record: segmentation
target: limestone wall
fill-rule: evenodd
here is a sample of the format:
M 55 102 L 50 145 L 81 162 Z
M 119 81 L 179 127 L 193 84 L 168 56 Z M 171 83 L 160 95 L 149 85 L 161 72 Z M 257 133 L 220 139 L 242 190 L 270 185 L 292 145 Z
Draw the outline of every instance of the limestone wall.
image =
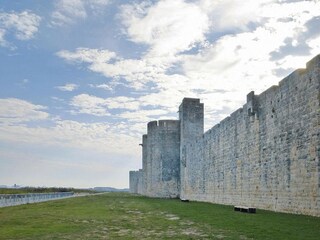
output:
M 201 104 L 199 99 L 189 98 L 184 98 L 179 108 L 180 132 L 180 173 L 181 179 L 180 194 L 180 198 L 182 199 L 186 198 L 185 194 L 186 190 L 186 181 L 187 172 L 186 163 L 187 153 L 186 155 L 187 146 L 198 138 L 203 136 L 204 126 L 204 106 L 202 102 Z
M 138 170 L 140 171 L 130 171 L 129 174 L 129 189 L 130 193 L 137 194 L 144 194 L 144 189 L 143 184 L 144 186 L 143 175 L 143 170 L 141 169 Z
M 320 55 L 307 64 L 307 69 L 301 69 L 294 72 L 280 82 L 278 86 L 274 86 L 257 96 L 252 91 L 247 97 L 247 103 L 240 109 L 205 133 L 203 136 L 188 144 L 186 148 L 186 166 L 181 170 L 184 174 L 183 180 L 185 187 L 181 189 L 181 196 L 191 200 L 206 201 L 224 204 L 241 205 L 248 205 L 260 208 L 283 212 L 300 213 L 320 216 L 320 165 L 319 160 L 320 144 L 319 121 Z
M 145 183 L 145 195 L 156 197 L 178 197 L 180 189 L 180 128 L 179 130 L 180 124 L 178 120 L 162 120 L 148 123 L 148 134 L 143 139 L 143 168 Z
M 179 197 L 185 199 L 235 205 L 243 205 L 283 212 L 298 213 L 320 216 L 320 86 L 320 55 L 308 62 L 306 69 L 298 69 L 280 82 L 278 86 L 273 86 L 258 96 L 252 92 L 248 94 L 246 104 L 208 131 L 203 134 L 203 104 L 197 99 L 185 98 L 179 108 L 179 120 L 166 120 L 150 122 L 148 126 L 148 134 L 143 136 L 142 143 L 143 169 L 136 172 L 130 172 L 130 191 L 141 194 L 154 197 Z

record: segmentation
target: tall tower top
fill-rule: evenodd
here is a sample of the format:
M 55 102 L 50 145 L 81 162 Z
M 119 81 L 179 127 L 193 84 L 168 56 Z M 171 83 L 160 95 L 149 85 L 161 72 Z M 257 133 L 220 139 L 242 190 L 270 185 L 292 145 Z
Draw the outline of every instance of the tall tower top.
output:
M 182 143 L 186 143 L 192 141 L 196 138 L 202 135 L 204 130 L 204 107 L 203 103 L 200 103 L 200 99 L 194 98 L 184 98 L 179 108 L 179 117 L 180 123 L 181 137 L 181 141 Z

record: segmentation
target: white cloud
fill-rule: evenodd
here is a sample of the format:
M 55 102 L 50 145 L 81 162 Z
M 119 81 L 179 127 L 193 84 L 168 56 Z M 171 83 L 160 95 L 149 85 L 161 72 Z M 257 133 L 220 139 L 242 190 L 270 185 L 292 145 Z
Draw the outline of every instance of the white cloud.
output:
M 148 50 L 137 59 L 124 59 L 107 50 L 87 49 L 78 49 L 74 52 L 64 51 L 58 52 L 59 56 L 70 62 L 88 64 L 88 69 L 108 77 L 112 86 L 125 82 L 127 87 L 149 91 L 144 96 L 142 90 L 136 98 L 138 109 L 157 108 L 167 112 L 171 116 L 177 108 L 183 97 L 199 97 L 206 105 L 206 116 L 211 117 L 210 124 L 215 123 L 228 114 L 240 107 L 245 101 L 246 94 L 252 90 L 258 93 L 277 83 L 293 69 L 303 67 L 305 62 L 320 51 L 317 41 L 316 26 L 317 20 L 311 23 L 309 21 L 318 16 L 320 11 L 320 5 L 313 1 L 289 2 L 276 2 L 272 0 L 250 1 L 241 4 L 237 1 L 195 1 L 186 3 L 180 0 L 172 2 L 164 0 L 154 4 L 144 1 L 140 4 L 122 5 L 122 20 L 126 27 L 126 35 L 137 44 L 147 44 Z M 136 109 L 118 114 L 122 118 L 127 117 L 129 121 L 150 120 L 147 110 L 138 116 Z M 105 99 L 96 99 L 99 104 L 93 108 L 105 114 L 100 108 L 107 109 Z M 219 18 L 219 11 L 225 14 L 226 18 Z M 217 36 L 212 38 L 217 28 L 220 32 Z M 222 32 L 229 29 L 232 34 Z M 184 52 L 192 47 L 192 51 Z M 252 8 L 244 7 L 251 4 Z
M 123 96 L 119 96 L 117 97 L 109 98 L 105 99 L 105 103 L 108 107 L 110 109 L 120 109 L 135 110 L 139 110 L 139 104 L 136 100 L 135 98 L 127 97 Z
M 51 16 L 51 24 L 55 26 L 60 26 L 73 24 L 79 21 L 79 20 L 83 20 L 87 18 L 90 10 L 94 13 L 100 12 L 109 4 L 110 0 L 59 0 L 55 2 L 55 9 Z
M 51 99 L 58 102 L 64 102 L 65 100 L 61 98 L 54 96 L 52 96 Z
M 0 25 L 7 30 L 12 29 L 14 30 L 14 33 L 17 39 L 22 40 L 28 40 L 34 37 L 34 35 L 38 32 L 38 28 L 40 24 L 41 18 L 41 17 L 35 14 L 28 11 L 24 11 L 20 13 L 13 12 L 11 13 L 0 13 Z
M 0 12 L 0 46 L 7 47 L 12 46 L 5 38 L 6 35 L 12 32 L 16 39 L 23 41 L 25 40 L 29 40 L 35 37 L 35 35 L 38 31 L 41 19 L 41 17 L 29 11 L 24 11 L 19 13 L 15 12 L 8 13 L 4 12 Z
M 311 2 L 309 3 L 273 4 L 261 8 L 260 11 L 266 19 L 264 24 L 261 24 L 256 30 L 231 35 L 227 35 L 221 38 L 199 54 L 186 56 L 183 66 L 185 74 L 191 79 L 195 79 L 202 81 L 212 78 L 218 86 L 223 86 L 223 89 L 238 89 L 240 88 L 262 90 L 278 79 L 278 76 L 273 76 L 273 70 L 280 67 L 288 68 L 289 65 L 285 65 L 280 61 L 270 61 L 273 53 L 278 51 L 285 43 L 286 39 L 290 38 L 297 41 L 301 35 L 306 34 L 304 24 L 316 14 L 319 14 L 320 7 Z M 296 68 L 300 67 L 304 60 L 305 61 L 312 56 L 306 51 L 302 61 L 290 62 L 290 68 Z M 287 21 L 281 21 L 284 11 L 286 16 L 290 16 L 291 20 Z M 286 52 L 283 56 L 289 56 L 291 52 Z M 300 56 L 294 56 L 294 52 L 291 53 L 297 60 Z M 307 9 L 311 10 L 306 14 Z
M 96 116 L 108 116 L 111 114 L 107 111 L 107 107 L 105 103 L 104 99 L 98 97 L 92 96 L 86 94 L 82 94 L 74 97 L 72 99 L 70 104 L 77 109 L 72 113 L 77 114 L 79 113 L 84 114 L 88 114 Z
M 208 31 L 209 23 L 207 16 L 196 4 L 191 3 L 187 3 L 181 0 L 172 1 L 168 0 L 162 0 L 151 6 L 142 5 L 126 5 L 122 7 L 122 20 L 127 28 L 126 31 L 130 39 L 131 40 L 137 43 L 145 43 L 151 46 L 150 52 L 149 54 L 158 56 L 165 55 L 174 55 L 179 52 L 187 50 L 193 47 L 194 44 L 205 40 L 204 34 Z
M 79 0 L 60 0 L 56 2 L 56 9 L 52 14 L 52 24 L 55 25 L 61 25 L 74 23 L 76 20 L 80 19 L 84 19 L 87 17 L 87 13 L 86 13 L 83 1 Z
M 0 99 L 0 124 L 4 124 L 5 125 L 13 123 L 20 123 L 33 121 L 40 120 L 46 120 L 50 117 L 48 113 L 44 111 L 42 111 L 48 109 L 44 106 L 39 105 L 35 105 L 31 103 L 24 100 L 13 98 L 9 98 L 5 99 Z
M 136 136 L 131 136 L 127 131 L 127 126 L 122 123 L 114 123 L 110 124 L 106 123 L 83 123 L 67 120 L 62 121 L 56 121 L 55 125 L 51 127 L 29 127 L 24 125 L 18 124 L 7 126 L 0 125 L 0 140 L 21 143 L 34 144 L 44 146 L 53 146 L 70 147 L 85 150 L 92 150 L 110 154 L 116 153 L 120 154 L 137 155 L 137 142 L 139 141 Z
M 84 3 L 93 11 L 95 12 L 93 13 L 98 13 L 102 11 L 106 6 L 110 4 L 111 0 L 84 0 Z
M 1 29 L 0 27 L 0 46 L 5 47 L 9 46 L 8 45 L 8 43 L 5 39 L 6 30 L 5 29 Z
M 137 99 L 122 96 L 110 98 L 102 98 L 85 94 L 81 94 L 73 97 L 70 103 L 75 109 L 72 113 L 77 114 L 82 113 L 97 116 L 110 116 L 109 110 L 115 109 L 138 110 L 140 104 L 135 100 Z
M 116 81 L 121 82 L 122 79 L 126 81 L 129 85 L 131 87 L 135 89 L 143 89 L 146 84 L 154 79 L 156 79 L 160 73 L 164 72 L 166 70 L 160 65 L 154 64 L 153 62 L 146 59 L 139 60 L 137 59 L 119 59 L 113 63 L 109 63 L 97 62 L 93 63 L 88 67 L 91 71 L 100 73 L 107 77 L 111 77 Z
M 95 84 L 89 84 L 90 87 L 93 88 L 103 89 L 109 91 L 113 91 L 113 87 L 109 84 L 99 84 L 93 85 Z
M 58 56 L 64 59 L 70 63 L 77 63 L 79 64 L 84 63 L 88 64 L 88 68 L 92 71 L 102 74 L 107 77 L 113 78 L 113 85 L 117 80 L 119 83 L 121 77 L 132 87 L 136 89 L 141 89 L 148 82 L 153 80 L 157 78 L 159 74 L 164 72 L 168 66 L 161 59 L 159 63 L 158 60 L 160 59 L 144 59 L 140 60 L 136 59 L 123 59 L 119 57 L 113 52 L 106 50 L 93 49 L 83 48 L 79 48 L 74 52 L 65 50 L 57 52 L 57 56 Z
M 121 96 L 105 98 L 102 98 L 86 94 L 77 95 L 71 99 L 70 105 L 74 107 L 73 114 L 89 114 L 95 116 L 112 116 L 113 118 L 122 119 L 131 123 L 146 123 L 155 119 L 164 118 L 170 118 L 165 116 L 170 113 L 170 110 L 176 111 L 178 103 L 181 99 L 179 98 L 176 105 L 174 102 L 170 102 L 171 96 L 169 95 L 173 92 L 168 92 L 167 99 L 162 95 L 153 94 L 141 97 L 136 98 Z M 117 110 L 116 113 L 109 113 L 113 110 Z M 150 107 L 155 107 L 158 109 L 150 109 Z M 139 134 L 143 134 L 142 133 L 140 128 Z M 128 130 L 132 128 L 128 126 Z M 139 130 L 136 128 L 135 132 Z
M 312 55 L 315 56 L 318 54 L 319 54 L 320 50 L 320 36 L 318 36 L 318 37 L 307 41 L 308 44 L 311 48 L 312 49 L 311 52 Z
M 161 80 L 165 73 L 172 65 L 178 61 L 177 53 L 191 49 L 197 43 L 202 43 L 205 39 L 205 34 L 208 29 L 208 20 L 206 16 L 197 5 L 179 0 L 173 2 L 165 0 L 159 2 L 152 6 L 144 2 L 141 4 L 125 5 L 121 7 L 122 11 L 121 17 L 122 21 L 127 27 L 127 34 L 130 39 L 138 43 L 147 43 L 150 47 L 146 54 L 140 58 L 134 59 L 124 59 L 118 56 L 113 52 L 106 50 L 79 48 L 74 52 L 64 50 L 57 53 L 58 56 L 72 63 L 86 63 L 91 71 L 99 73 L 109 78 L 112 78 L 112 84 L 115 85 L 125 82 L 130 87 L 141 91 L 150 81 L 155 83 Z
M 130 111 L 124 112 L 120 114 L 119 115 L 120 118 L 127 119 L 131 124 L 131 122 L 142 123 L 147 124 L 147 122 L 154 120 L 162 119 L 168 112 L 167 110 L 159 109 L 156 109 L 152 110 L 148 110 Z M 141 130 L 140 128 L 140 132 L 141 134 Z
M 166 75 L 162 74 L 164 75 L 159 75 L 159 79 L 157 79 L 157 91 L 145 95 L 140 97 L 139 100 L 142 106 L 165 109 L 171 112 L 176 112 L 179 105 L 182 99 L 187 96 L 190 97 L 198 97 L 193 95 L 189 85 L 190 80 L 184 76 L 179 74 L 170 75 Z
M 88 63 L 105 63 L 113 59 L 116 59 L 116 55 L 115 53 L 108 50 L 91 49 L 87 48 L 77 48 L 75 52 L 67 51 L 69 50 L 64 50 L 57 52 L 57 56 L 58 56 L 66 60 L 71 63 L 75 62 L 76 63 L 83 63 L 81 62 Z
M 209 15 L 211 27 L 215 30 L 223 31 L 224 30 L 231 30 L 240 29 L 244 30 L 248 29 L 248 24 L 255 24 L 262 21 L 264 16 L 260 13 L 264 6 L 276 1 L 278 0 L 249 0 L 245 1 L 231 0 L 219 0 L 215 1 L 209 0 L 200 0 L 200 7 Z
M 79 87 L 77 84 L 74 84 L 68 83 L 63 86 L 57 86 L 56 88 L 62 91 L 71 91 L 69 92 L 73 91 Z

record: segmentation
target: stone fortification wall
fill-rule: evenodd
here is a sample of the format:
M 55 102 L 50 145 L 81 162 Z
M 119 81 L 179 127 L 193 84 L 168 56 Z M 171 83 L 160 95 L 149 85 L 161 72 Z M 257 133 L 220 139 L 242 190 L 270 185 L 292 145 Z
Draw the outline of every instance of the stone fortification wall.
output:
M 182 181 L 185 187 L 181 189 L 181 197 L 192 200 L 207 201 L 216 203 L 238 205 L 248 205 L 271 210 L 320 216 L 320 165 L 319 161 L 320 143 L 319 109 L 320 69 L 320 55 L 307 64 L 307 69 L 301 69 L 294 72 L 280 82 L 278 86 L 274 86 L 257 96 L 252 91 L 247 97 L 247 103 L 240 109 L 208 131 L 201 137 L 186 146 L 186 163 L 183 170 L 184 174 Z
M 258 96 L 252 92 L 248 94 L 246 104 L 215 126 L 203 134 L 203 104 L 197 99 L 185 98 L 179 108 L 179 121 L 169 121 L 149 122 L 148 127 L 148 134 L 143 136 L 143 170 L 131 178 L 130 172 L 130 189 L 144 195 L 156 197 L 173 197 L 177 196 L 184 199 L 234 205 L 243 205 L 283 212 L 298 213 L 320 216 L 320 60 L 320 55 L 308 62 L 306 69 L 298 69 L 280 82 L 278 86 L 273 86 Z
M 139 171 L 130 171 L 129 174 L 129 187 L 130 193 L 139 194 L 144 194 L 144 188 L 143 173 L 142 169 L 137 170 Z
M 74 196 L 74 192 L 58 192 L 56 193 L 36 193 L 16 194 L 0 194 L 0 207 L 5 207 L 19 205 L 32 203 L 41 202 L 52 200 L 65 198 Z
M 177 120 L 162 120 L 158 121 L 153 121 L 148 123 L 148 128 L 147 135 L 143 135 L 143 177 L 146 181 L 144 186 L 145 190 L 144 194 L 148 196 L 159 197 L 176 197 L 179 195 L 180 183 L 180 122 Z

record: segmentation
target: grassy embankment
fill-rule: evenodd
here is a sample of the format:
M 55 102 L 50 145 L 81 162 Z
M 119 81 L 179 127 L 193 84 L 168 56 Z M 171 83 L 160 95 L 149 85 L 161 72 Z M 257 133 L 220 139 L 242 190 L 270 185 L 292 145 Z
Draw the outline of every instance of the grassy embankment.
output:
M 108 193 L 101 195 L 91 195 L 84 197 L 66 199 L 4 208 L 0 208 L 0 239 L 134 239 L 319 239 L 320 233 L 320 218 L 298 215 L 285 214 L 259 210 L 254 214 L 234 212 L 232 207 L 205 203 L 194 202 L 184 203 L 177 200 L 155 199 L 132 195 L 125 193 Z

